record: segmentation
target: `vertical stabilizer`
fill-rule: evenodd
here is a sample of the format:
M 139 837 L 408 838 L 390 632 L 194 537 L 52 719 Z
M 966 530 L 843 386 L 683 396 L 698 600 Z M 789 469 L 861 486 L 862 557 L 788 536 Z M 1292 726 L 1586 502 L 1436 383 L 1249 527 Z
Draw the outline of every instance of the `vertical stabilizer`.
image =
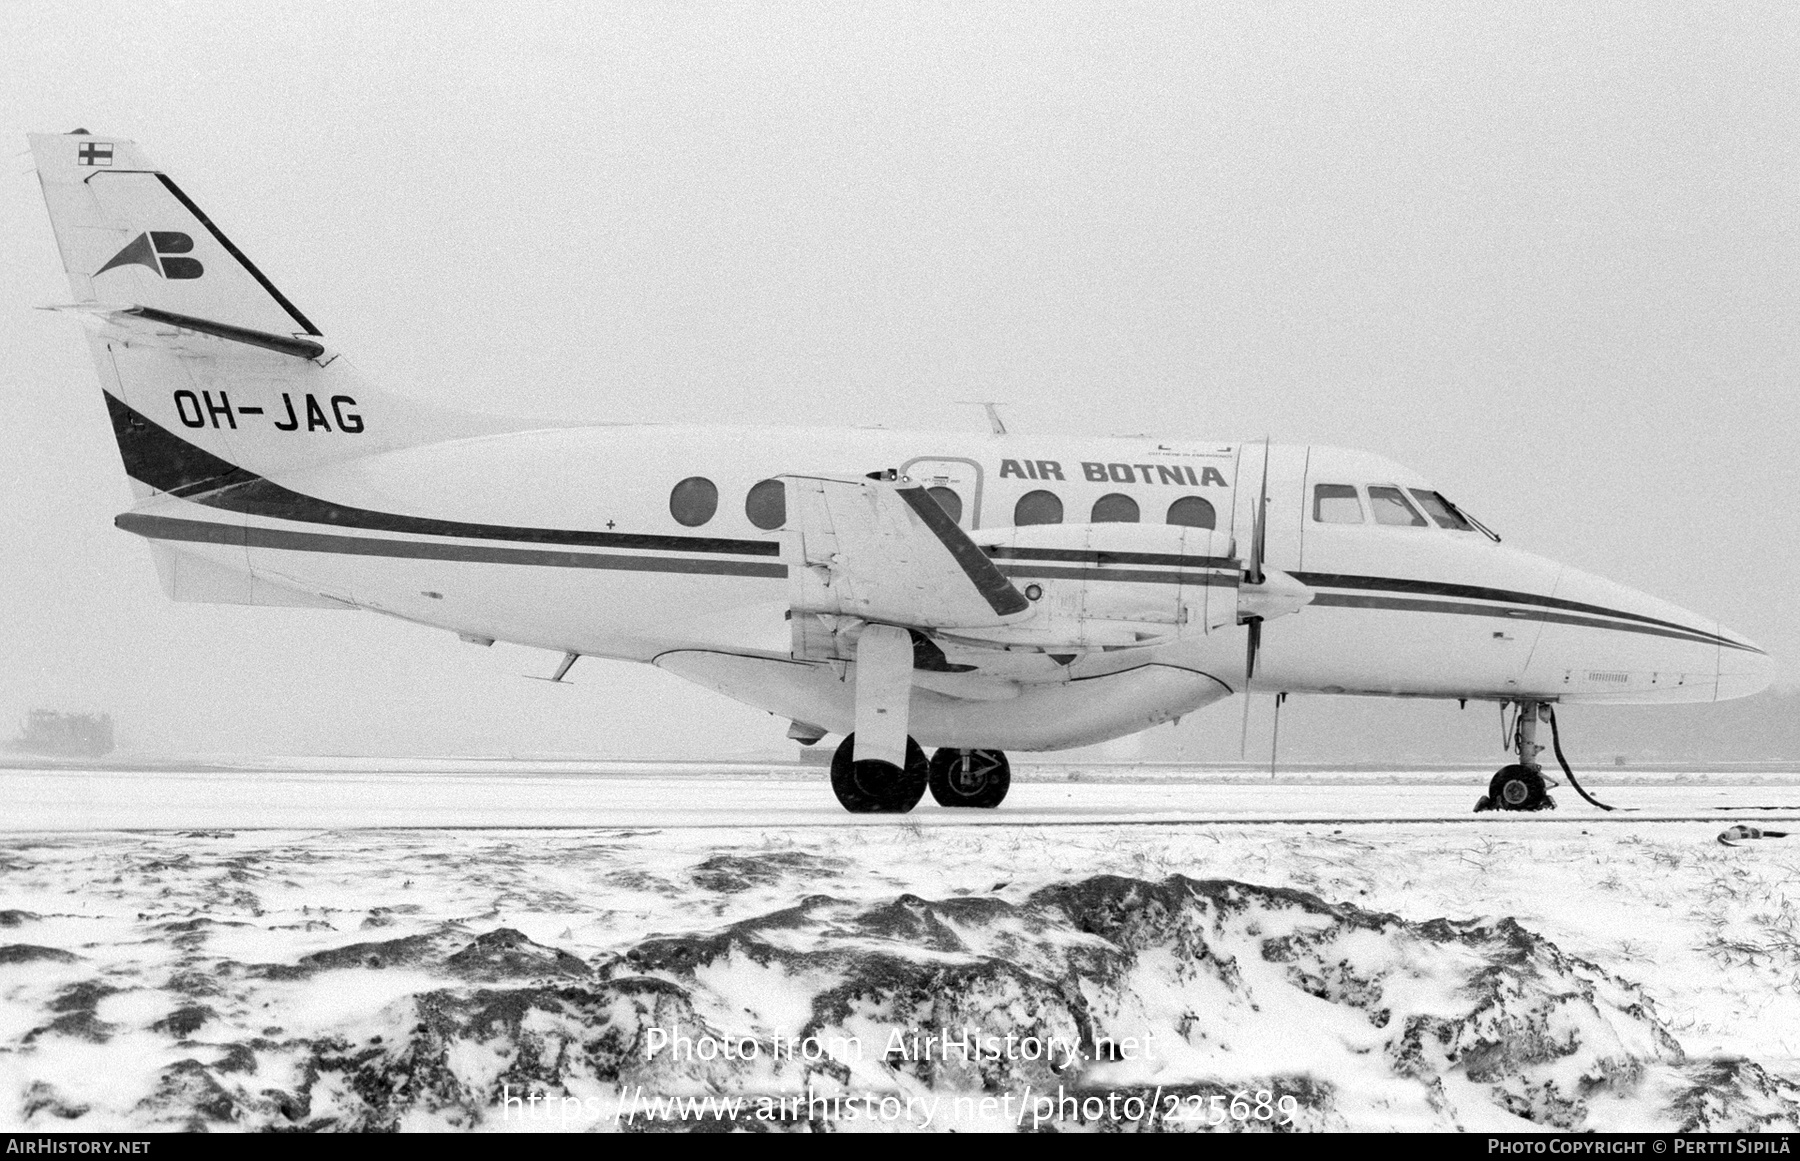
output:
M 172 491 L 188 496 L 246 474 L 267 478 L 400 447 L 517 429 L 526 425 L 431 406 L 386 392 L 354 372 L 314 325 L 181 189 L 131 141 L 79 132 L 30 135 L 30 143 L 74 301 L 65 307 L 91 324 L 90 346 L 127 470 L 140 496 Z
M 320 330 L 250 261 L 168 175 L 160 171 L 134 142 L 79 134 L 30 136 L 30 144 L 75 302 L 134 304 L 273 334 L 319 336 Z

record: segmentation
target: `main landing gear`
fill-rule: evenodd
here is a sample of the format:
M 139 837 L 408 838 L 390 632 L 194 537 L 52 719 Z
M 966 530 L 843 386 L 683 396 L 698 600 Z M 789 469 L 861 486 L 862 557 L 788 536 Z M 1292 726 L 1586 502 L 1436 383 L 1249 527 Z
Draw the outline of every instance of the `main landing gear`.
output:
M 832 789 L 846 810 L 856 813 L 902 813 L 912 810 L 928 788 L 941 806 L 995 807 L 1003 800 L 1010 785 L 1010 768 L 1004 754 L 997 750 L 940 749 L 929 761 L 908 730 L 915 648 L 911 632 L 893 625 L 871 624 L 864 626 L 855 643 L 855 727 L 834 752 L 831 769 Z
M 1490 810 L 1534 811 L 1557 808 L 1555 801 L 1547 792 L 1547 784 L 1536 758 L 1546 748 L 1536 742 L 1539 723 L 1552 721 L 1552 710 L 1547 702 L 1521 702 L 1513 727 L 1511 742 L 1519 760 L 1502 768 L 1491 779 L 1487 795 L 1479 799 L 1474 809 L 1478 812 Z
M 1004 800 L 1010 785 L 1010 764 L 1001 750 L 942 748 L 933 753 L 929 766 L 929 787 L 935 802 L 944 807 L 994 808 Z
M 835 752 L 831 765 L 831 781 L 834 792 L 845 809 L 854 813 L 904 813 L 911 810 L 922 798 L 928 783 L 928 764 L 922 748 L 908 736 L 906 740 L 904 767 L 881 759 L 855 760 L 856 734 L 845 736 Z
M 840 803 L 852 813 L 906 813 L 919 803 L 928 787 L 936 803 L 945 807 L 994 808 L 1004 800 L 1010 785 L 1010 765 L 1004 753 L 1000 750 L 940 748 L 927 760 L 921 747 L 910 736 L 906 741 L 905 767 L 879 759 L 855 760 L 855 733 L 847 736 L 834 752 L 831 768 L 832 787 Z

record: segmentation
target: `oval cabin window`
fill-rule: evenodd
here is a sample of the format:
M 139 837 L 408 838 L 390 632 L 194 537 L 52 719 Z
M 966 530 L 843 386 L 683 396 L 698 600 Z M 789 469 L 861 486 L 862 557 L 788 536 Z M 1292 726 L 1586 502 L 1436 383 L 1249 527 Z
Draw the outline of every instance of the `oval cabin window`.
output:
M 691 477 L 681 481 L 673 488 L 670 498 L 670 511 L 674 518 L 684 526 L 695 527 L 706 524 L 716 512 L 719 492 L 713 482 L 703 477 Z
M 1053 493 L 1042 490 L 1034 490 L 1021 497 L 1014 508 L 1014 526 L 1022 526 L 1044 524 L 1060 524 L 1063 520 L 1063 506 L 1061 500 Z
M 962 516 L 962 502 L 960 496 L 952 489 L 942 486 L 933 486 L 926 491 L 933 498 L 949 517 L 951 521 L 960 524 Z
M 753 525 L 760 529 L 771 530 L 778 528 L 785 523 L 785 486 L 780 480 L 768 479 L 755 484 L 747 494 L 745 505 L 746 516 Z
M 1102 497 L 1092 506 L 1091 523 L 1117 522 L 1122 523 L 1137 523 L 1140 518 L 1140 511 L 1137 502 L 1129 496 L 1114 493 Z
M 1216 515 L 1213 505 L 1203 498 L 1190 496 L 1177 499 L 1169 508 L 1166 519 L 1166 524 L 1211 529 L 1216 529 Z

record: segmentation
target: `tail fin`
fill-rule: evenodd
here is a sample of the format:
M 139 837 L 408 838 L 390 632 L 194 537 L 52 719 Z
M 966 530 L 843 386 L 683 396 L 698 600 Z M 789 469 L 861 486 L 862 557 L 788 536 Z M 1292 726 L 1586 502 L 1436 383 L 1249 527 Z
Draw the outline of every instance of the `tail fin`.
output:
M 274 334 L 320 336 L 320 330 L 234 245 L 169 176 L 156 168 L 133 141 L 74 135 L 30 135 L 30 143 L 72 292 L 78 303 L 127 303 Z
M 526 425 L 429 406 L 389 394 L 361 378 L 331 349 L 319 330 L 132 141 L 77 134 L 29 136 L 30 144 L 75 302 L 67 307 L 95 323 L 91 346 L 127 470 L 140 497 L 173 490 L 187 496 L 250 474 L 270 478 L 337 460 L 433 441 L 519 429 Z

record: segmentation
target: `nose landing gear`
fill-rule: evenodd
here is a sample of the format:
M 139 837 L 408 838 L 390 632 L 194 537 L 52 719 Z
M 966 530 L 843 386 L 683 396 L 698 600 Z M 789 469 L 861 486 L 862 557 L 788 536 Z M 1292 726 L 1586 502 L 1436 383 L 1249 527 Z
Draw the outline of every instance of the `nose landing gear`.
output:
M 1487 795 L 1478 801 L 1475 811 L 1496 810 L 1532 811 L 1555 808 L 1555 801 L 1548 795 L 1546 782 L 1539 769 L 1512 763 L 1498 771 L 1490 782 Z
M 1475 812 L 1491 810 L 1534 811 L 1557 808 L 1555 801 L 1547 792 L 1547 784 L 1536 758 L 1545 748 L 1536 741 L 1538 723 L 1551 721 L 1553 712 L 1547 702 L 1521 703 L 1516 717 L 1511 740 L 1519 761 L 1499 769 L 1490 782 L 1488 793 L 1475 804 Z

